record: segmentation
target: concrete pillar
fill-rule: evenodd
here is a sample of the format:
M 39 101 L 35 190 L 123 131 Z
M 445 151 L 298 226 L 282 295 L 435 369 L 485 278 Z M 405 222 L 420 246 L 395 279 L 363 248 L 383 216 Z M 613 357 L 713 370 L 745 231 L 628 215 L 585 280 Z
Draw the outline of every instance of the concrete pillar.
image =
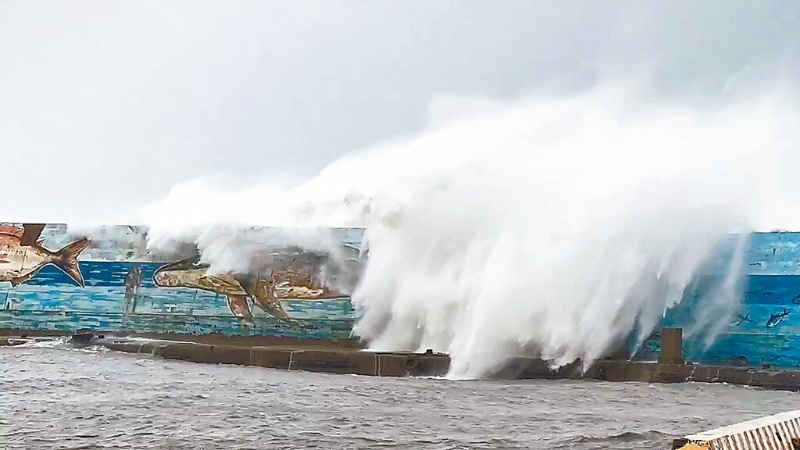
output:
M 665 364 L 682 364 L 684 363 L 682 351 L 682 328 L 663 328 L 661 336 L 661 350 L 659 362 Z

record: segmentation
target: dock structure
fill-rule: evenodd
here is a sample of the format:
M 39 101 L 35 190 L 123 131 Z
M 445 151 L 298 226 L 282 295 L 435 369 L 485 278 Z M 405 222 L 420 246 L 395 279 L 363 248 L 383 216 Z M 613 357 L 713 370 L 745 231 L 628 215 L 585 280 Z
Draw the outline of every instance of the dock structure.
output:
M 800 450 L 800 410 L 795 410 L 727 426 L 677 439 L 673 443 L 672 450 Z

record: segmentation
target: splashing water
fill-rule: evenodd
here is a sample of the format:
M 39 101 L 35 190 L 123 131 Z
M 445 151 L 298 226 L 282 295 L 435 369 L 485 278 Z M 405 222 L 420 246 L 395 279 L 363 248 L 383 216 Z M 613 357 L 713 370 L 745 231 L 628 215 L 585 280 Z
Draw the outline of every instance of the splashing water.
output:
M 538 355 L 558 365 L 580 358 L 588 365 L 635 329 L 641 341 L 682 296 L 685 288 L 729 233 L 744 233 L 759 225 L 781 155 L 798 139 L 798 110 L 778 94 L 703 107 L 665 106 L 640 101 L 626 86 L 608 86 L 571 97 L 530 99 L 443 121 L 412 138 L 388 143 L 340 158 L 311 179 L 296 183 L 266 183 L 228 192 L 207 181 L 177 186 L 166 199 L 145 209 L 145 221 L 153 228 L 154 246 L 171 238 L 194 239 L 200 248 L 216 248 L 203 256 L 219 268 L 235 267 L 236 245 L 222 252 L 210 242 L 220 235 L 207 232 L 223 222 L 231 226 L 365 226 L 370 258 L 352 301 L 362 314 L 354 329 L 374 350 L 422 350 L 430 348 L 452 355 L 451 376 L 483 376 L 516 354 Z M 713 313 L 699 313 L 697 326 L 713 338 L 718 311 L 734 312 L 738 275 L 733 262 L 731 273 L 714 292 Z

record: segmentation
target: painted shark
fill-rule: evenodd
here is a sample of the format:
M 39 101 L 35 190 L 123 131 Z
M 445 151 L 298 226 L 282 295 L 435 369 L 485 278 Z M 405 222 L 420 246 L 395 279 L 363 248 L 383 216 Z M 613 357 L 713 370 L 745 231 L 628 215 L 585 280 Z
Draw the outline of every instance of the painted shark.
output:
M 84 286 L 84 278 L 77 257 L 91 242 L 86 238 L 80 239 L 55 252 L 44 247 L 39 237 L 44 226 L 40 224 L 26 224 L 21 227 L 13 225 L 0 225 L 0 281 L 10 282 L 14 287 L 31 279 L 44 267 L 51 264 L 58 268 L 71 278 L 75 283 L 82 287 Z

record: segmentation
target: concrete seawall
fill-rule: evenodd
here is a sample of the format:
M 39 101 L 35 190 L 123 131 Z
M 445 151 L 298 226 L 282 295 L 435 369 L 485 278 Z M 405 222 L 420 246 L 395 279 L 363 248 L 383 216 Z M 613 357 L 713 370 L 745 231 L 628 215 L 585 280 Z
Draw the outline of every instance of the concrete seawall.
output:
M 673 364 L 654 362 L 641 362 L 621 360 L 597 360 L 586 372 L 582 371 L 582 366 L 579 361 L 552 371 L 545 360 L 520 358 L 509 363 L 508 366 L 494 374 L 491 378 L 508 379 L 585 379 L 614 382 L 678 383 L 689 382 L 714 383 L 726 383 L 736 385 L 745 385 L 780 390 L 800 391 L 800 372 L 792 370 L 778 370 L 737 367 L 714 366 L 699 364 Z
M 103 346 L 112 350 L 134 353 L 144 353 L 165 358 L 205 363 L 249 365 L 277 369 L 377 376 L 443 376 L 449 367 L 449 356 L 431 353 L 376 353 L 344 348 L 315 348 L 291 346 L 254 346 L 212 345 L 190 342 L 144 341 L 136 341 L 113 339 L 94 339 L 91 344 Z
M 285 370 L 298 370 L 329 373 L 400 377 L 415 376 L 444 376 L 449 368 L 449 356 L 435 353 L 374 352 L 364 351 L 348 343 L 324 342 L 303 342 L 272 340 L 270 345 L 261 342 L 256 345 L 249 345 L 238 342 L 224 344 L 182 341 L 173 339 L 107 338 L 102 335 L 76 334 L 69 341 L 71 345 L 79 347 L 94 345 L 122 352 L 150 355 L 165 358 L 200 363 L 246 365 Z M 53 341 L 60 336 L 2 336 L 0 340 L 0 346 L 17 346 L 39 341 Z M 209 337 L 201 337 L 198 341 L 208 341 Z
M 74 335 L 70 342 L 75 346 L 98 345 L 111 350 L 200 363 L 246 365 L 277 369 L 375 376 L 406 377 L 411 376 L 445 376 L 451 363 L 448 355 L 436 353 L 371 352 L 356 348 L 318 342 L 302 344 L 294 342 L 276 342 L 271 345 L 212 344 L 197 342 L 127 338 L 108 338 L 86 334 Z M 800 371 L 715 366 L 676 362 L 673 357 L 670 362 L 639 362 L 615 359 L 598 360 L 584 372 L 581 361 L 553 370 L 546 361 L 534 358 L 518 358 L 510 361 L 501 369 L 488 377 L 498 379 L 579 379 L 616 382 L 677 383 L 686 382 L 723 383 L 754 386 L 770 389 L 800 391 Z M 0 337 L 0 346 L 14 346 L 28 343 L 34 340 L 53 340 L 45 337 L 8 337 Z
M 91 334 L 117 337 L 122 338 L 139 338 L 168 341 L 193 342 L 214 345 L 259 346 L 292 346 L 306 348 L 312 347 L 335 348 L 345 348 L 356 349 L 363 348 L 364 343 L 357 339 L 308 339 L 280 336 L 259 335 L 247 336 L 231 336 L 220 333 L 194 334 L 170 333 L 142 333 L 110 331 L 93 331 L 89 330 L 67 331 L 35 330 L 0 329 L 0 338 L 5 337 L 43 338 L 52 337 L 67 337 L 84 334 Z

